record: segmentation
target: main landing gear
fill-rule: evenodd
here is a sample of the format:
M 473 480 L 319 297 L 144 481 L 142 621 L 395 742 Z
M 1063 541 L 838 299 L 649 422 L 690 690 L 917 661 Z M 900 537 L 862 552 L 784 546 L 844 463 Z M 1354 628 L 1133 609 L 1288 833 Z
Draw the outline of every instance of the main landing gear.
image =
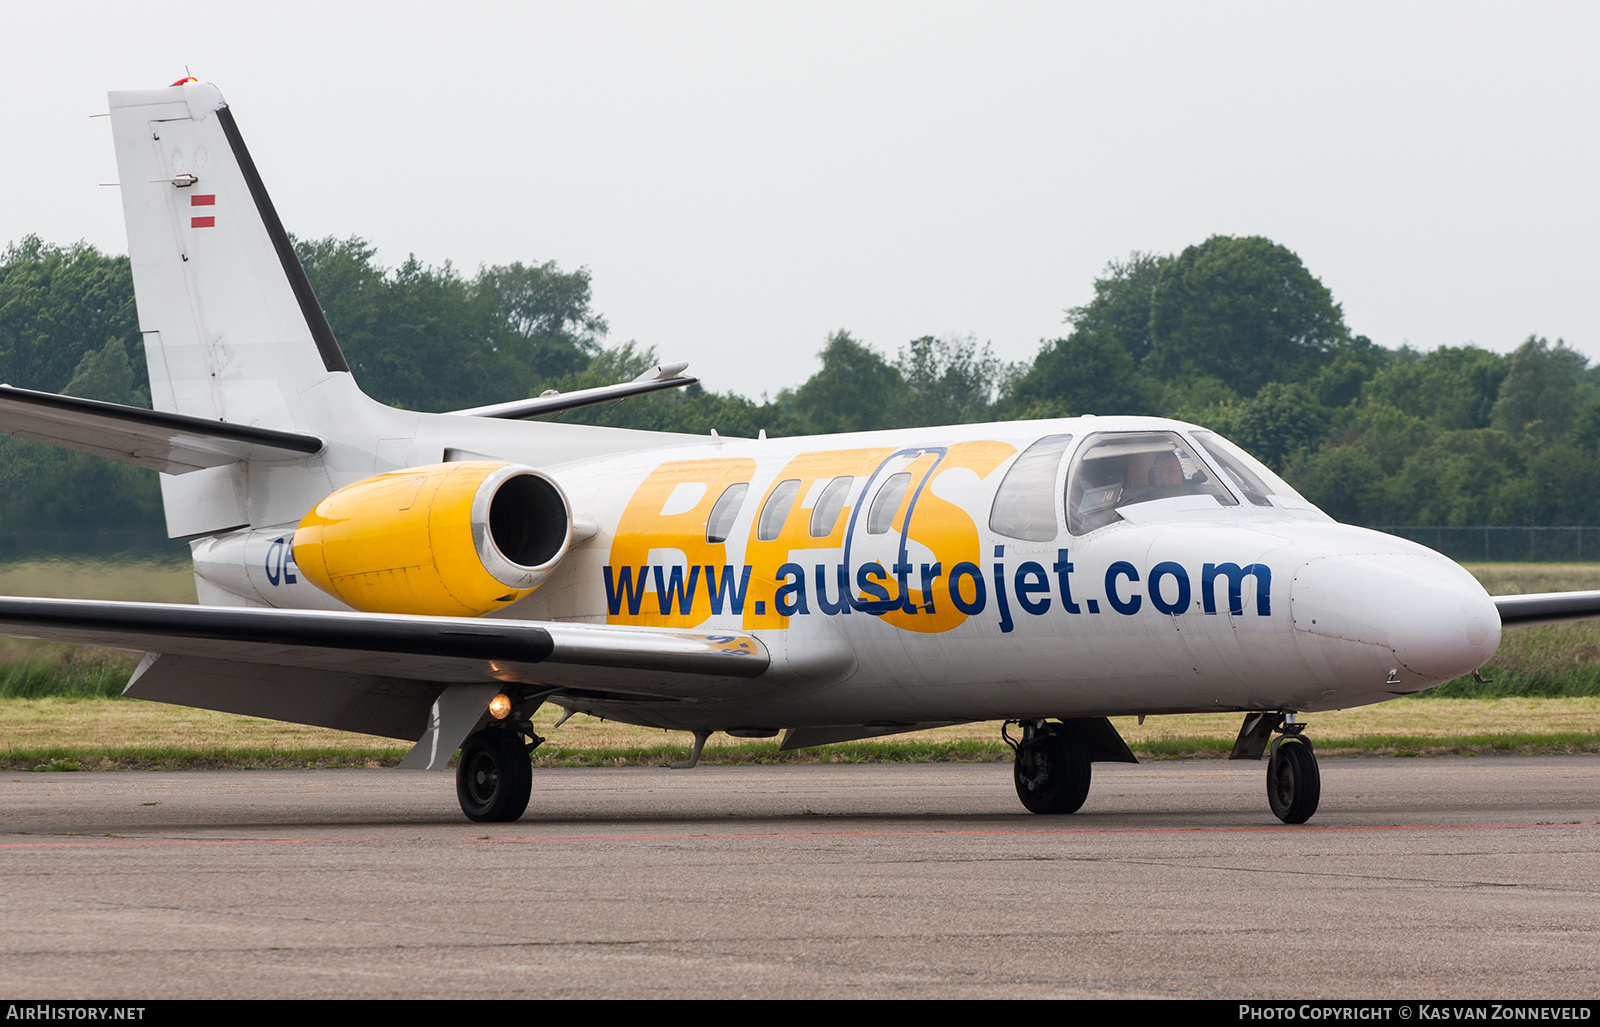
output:
M 1107 718 L 1080 718 L 1051 722 L 1040 720 L 1011 721 L 1002 726 L 1002 738 L 1014 751 L 1014 782 L 1019 799 L 1030 812 L 1041 814 L 1070 814 L 1080 810 L 1091 786 L 1091 761 L 1138 763 Z M 1007 730 L 1012 723 L 1022 727 L 1022 738 L 1013 740 Z
M 457 794 L 462 811 L 470 820 L 482 822 L 505 822 L 518 820 L 525 811 L 531 796 L 532 778 L 529 754 L 543 740 L 534 735 L 532 744 L 523 742 L 522 733 L 509 725 L 493 724 L 470 736 L 462 746 L 456 773 Z
M 1023 739 L 1013 744 L 1003 728 L 1003 737 L 1014 748 L 1014 782 L 1019 799 L 1030 812 L 1041 814 L 1070 814 L 1076 812 L 1086 800 L 1091 781 L 1091 767 L 1084 747 L 1072 744 L 1065 734 L 1057 733 L 1051 725 L 1036 721 L 1022 723 Z
M 1305 726 L 1293 711 L 1276 713 L 1261 712 L 1247 715 L 1229 759 L 1260 759 L 1264 752 L 1269 753 L 1267 773 L 1267 793 L 1269 805 L 1274 815 L 1287 824 L 1301 824 L 1309 820 L 1317 810 L 1320 799 L 1320 775 L 1311 740 L 1303 734 Z

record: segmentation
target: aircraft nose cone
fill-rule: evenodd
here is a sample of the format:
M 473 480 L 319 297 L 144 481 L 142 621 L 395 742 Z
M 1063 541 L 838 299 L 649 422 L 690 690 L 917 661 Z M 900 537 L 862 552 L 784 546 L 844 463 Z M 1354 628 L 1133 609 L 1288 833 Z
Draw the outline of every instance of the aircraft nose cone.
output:
M 1298 569 L 1290 592 L 1295 629 L 1323 636 L 1385 647 L 1393 651 L 1402 682 L 1419 689 L 1472 672 L 1488 661 L 1498 647 L 1501 629 L 1498 613 L 1491 599 L 1474 578 L 1459 566 L 1437 554 L 1376 554 L 1321 557 L 1310 561 Z

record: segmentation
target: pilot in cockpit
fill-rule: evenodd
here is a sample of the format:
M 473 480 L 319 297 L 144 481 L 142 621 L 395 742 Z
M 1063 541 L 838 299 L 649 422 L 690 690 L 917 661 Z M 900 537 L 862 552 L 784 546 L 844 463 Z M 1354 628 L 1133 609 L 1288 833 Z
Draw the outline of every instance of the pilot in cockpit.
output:
M 1182 439 L 1173 432 L 1098 433 L 1079 451 L 1069 476 L 1067 511 L 1069 529 L 1075 534 L 1083 534 L 1122 519 L 1119 509 L 1138 504 L 1193 495 L 1209 495 L 1221 506 L 1234 506 L 1238 502 L 1213 480 Z
M 1156 454 L 1147 475 L 1149 491 L 1143 498 L 1151 499 L 1166 498 L 1187 493 L 1184 473 L 1179 459 L 1175 453 L 1170 451 Z
M 1154 455 L 1145 477 L 1148 484 L 1145 488 L 1127 488 L 1122 499 L 1123 505 L 1169 498 L 1191 494 L 1197 491 L 1193 485 L 1206 481 L 1205 472 L 1197 470 L 1194 479 L 1186 479 L 1180 459 L 1171 449 Z

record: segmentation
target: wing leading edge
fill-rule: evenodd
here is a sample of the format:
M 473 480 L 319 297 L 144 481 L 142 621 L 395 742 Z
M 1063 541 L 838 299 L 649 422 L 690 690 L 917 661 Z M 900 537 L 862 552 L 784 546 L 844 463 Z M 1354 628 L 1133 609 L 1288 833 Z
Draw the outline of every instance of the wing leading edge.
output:
M 133 697 L 415 740 L 426 725 L 429 709 L 446 686 L 463 684 L 522 685 L 559 692 L 666 700 L 719 699 L 768 669 L 770 657 L 762 642 L 746 633 L 714 634 L 602 625 L 165 604 L 0 597 L 0 630 L 10 635 L 148 651 L 124 693 Z
M 1503 627 L 1530 626 L 1596 618 L 1600 616 L 1600 590 L 1499 596 L 1493 597 Z

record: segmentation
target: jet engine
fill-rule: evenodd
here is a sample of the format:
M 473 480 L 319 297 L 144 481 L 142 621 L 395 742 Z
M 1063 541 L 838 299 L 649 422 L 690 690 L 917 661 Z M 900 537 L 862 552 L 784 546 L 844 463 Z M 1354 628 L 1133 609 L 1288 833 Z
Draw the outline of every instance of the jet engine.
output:
M 564 493 L 554 481 L 530 467 L 494 462 L 458 462 L 412 468 L 376 475 L 337 490 L 318 503 L 300 523 L 293 536 L 293 560 L 302 574 L 319 588 L 355 609 L 371 612 L 473 616 L 499 609 L 527 596 L 550 575 L 568 549 L 572 536 L 572 514 Z

